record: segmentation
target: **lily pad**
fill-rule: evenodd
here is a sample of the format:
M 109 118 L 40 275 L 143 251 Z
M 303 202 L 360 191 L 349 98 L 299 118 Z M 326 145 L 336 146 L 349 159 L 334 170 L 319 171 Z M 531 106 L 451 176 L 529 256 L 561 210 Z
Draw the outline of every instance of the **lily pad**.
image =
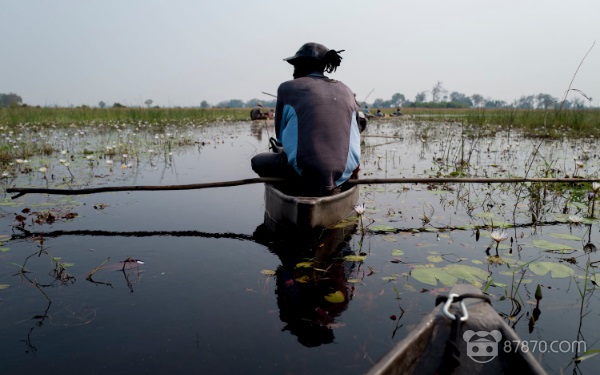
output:
M 356 224 L 358 218 L 356 217 L 350 217 L 343 220 L 341 221 L 329 228 L 339 229 L 342 228 L 345 228 Z
M 550 233 L 550 237 L 551 236 L 555 238 L 567 240 L 581 241 L 583 239 L 579 236 L 573 235 L 572 234 L 558 233 Z
M 375 225 L 368 228 L 372 231 L 377 232 L 395 232 L 396 230 L 397 229 L 393 227 L 388 225 Z
M 261 273 L 262 274 L 267 276 L 271 276 L 275 275 L 276 272 L 274 270 L 264 269 L 260 271 Z
M 341 291 L 336 291 L 336 292 L 325 295 L 324 298 L 325 300 L 331 303 L 341 303 L 345 301 L 345 297 Z
M 404 255 L 404 251 L 400 249 L 394 249 L 393 251 L 392 249 L 392 254 L 390 255 L 395 256 L 402 256 Z
M 431 262 L 432 263 L 439 263 L 443 261 L 444 259 L 439 255 L 429 255 L 431 256 L 427 256 L 427 260 Z
M 475 214 L 476 217 L 488 219 L 490 220 L 495 218 L 495 214 L 491 212 L 482 212 Z
M 10 285 L 6 284 L 0 284 L 0 290 L 8 288 Z
M 366 258 L 366 256 L 358 255 L 349 255 L 342 258 L 346 261 L 357 262 L 361 262 L 365 260 Z
M 489 276 L 487 272 L 479 268 L 471 266 L 459 264 L 451 264 L 444 267 L 447 272 L 457 278 L 465 280 L 470 283 L 477 286 L 481 286 L 481 282 L 487 280 Z
M 310 279 L 311 278 L 307 275 L 303 275 L 295 279 L 297 282 L 302 283 L 308 283 L 308 282 Z
M 569 250 L 574 250 L 574 248 L 568 245 L 557 243 L 552 242 L 545 240 L 534 240 L 532 244 L 533 244 L 533 246 L 541 249 L 554 251 Z
M 312 268 L 313 266 L 313 262 L 301 262 L 296 264 L 295 268 Z
M 0 247 L 0 252 L 6 252 L 10 250 L 10 248 L 8 247 Z
M 437 286 L 438 281 L 442 284 L 446 286 L 451 286 L 455 284 L 458 279 L 442 268 L 428 267 L 424 268 L 416 268 L 411 271 L 411 275 L 417 280 L 428 285 Z
M 561 263 L 553 262 L 543 262 L 534 262 L 529 264 L 529 269 L 535 274 L 539 276 L 545 276 L 549 271 L 552 278 L 566 278 L 574 275 L 575 271 L 568 266 Z

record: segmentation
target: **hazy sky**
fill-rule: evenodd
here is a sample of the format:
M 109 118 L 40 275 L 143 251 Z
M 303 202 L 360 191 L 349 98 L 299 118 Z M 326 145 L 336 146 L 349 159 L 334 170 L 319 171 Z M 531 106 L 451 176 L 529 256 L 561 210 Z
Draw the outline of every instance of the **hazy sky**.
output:
M 411 100 L 421 91 L 428 91 L 440 80 L 446 90 L 511 102 L 523 95 L 546 93 L 561 99 L 586 53 L 592 48 L 571 85 L 593 98 L 592 104 L 600 107 L 600 1 L 596 0 L 428 0 L 373 0 L 365 1 L 343 0 L 296 1 L 278 0 L 168 0 L 0 0 L 0 93 L 14 92 L 22 97 L 25 103 L 35 105 L 97 105 L 101 100 L 109 104 L 141 105 L 148 99 L 161 106 L 198 106 L 203 99 L 213 104 L 230 99 L 270 99 L 260 92 L 275 93 L 280 83 L 291 78 L 292 67 L 281 59 L 293 55 L 304 42 L 319 42 L 332 49 L 345 49 L 341 66 L 331 77 L 346 82 L 361 101 L 374 89 L 368 100 L 389 99 L 395 93 L 401 93 Z

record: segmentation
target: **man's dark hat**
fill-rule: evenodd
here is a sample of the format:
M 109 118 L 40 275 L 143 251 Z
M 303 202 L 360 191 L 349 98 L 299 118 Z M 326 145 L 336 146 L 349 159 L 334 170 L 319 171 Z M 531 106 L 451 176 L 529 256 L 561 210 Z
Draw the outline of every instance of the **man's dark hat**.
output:
M 284 59 L 284 60 L 293 65 L 294 61 L 300 58 L 310 58 L 318 60 L 323 60 L 326 53 L 330 50 L 323 45 L 318 43 L 309 42 L 311 43 L 306 43 L 297 51 L 295 55 Z

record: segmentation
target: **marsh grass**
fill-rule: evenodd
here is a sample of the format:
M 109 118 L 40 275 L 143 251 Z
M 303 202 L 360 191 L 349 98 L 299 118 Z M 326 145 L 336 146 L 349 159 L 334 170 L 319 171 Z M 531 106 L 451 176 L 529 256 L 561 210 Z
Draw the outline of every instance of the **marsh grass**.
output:
M 63 126 L 78 123 L 116 122 L 135 123 L 140 122 L 161 123 L 186 122 L 203 123 L 225 121 L 241 121 L 249 119 L 249 109 L 245 108 L 210 109 L 190 108 L 144 108 L 140 107 L 120 108 L 91 108 L 87 107 L 65 108 L 19 107 L 0 108 L 0 125 L 12 127 L 21 124 L 33 124 Z
M 500 130 L 520 130 L 524 136 L 550 138 L 600 136 L 600 109 L 517 109 L 513 108 L 491 109 L 478 108 L 470 109 L 431 109 L 407 108 L 402 111 L 408 116 L 391 118 L 395 121 L 401 122 L 410 119 L 418 118 L 430 122 L 445 123 L 449 121 L 460 122 L 474 127 L 483 128 L 489 127 Z M 392 109 L 383 112 L 392 112 Z
M 404 108 L 405 117 L 387 117 L 381 120 L 377 119 L 372 121 L 395 121 L 400 122 L 416 117 L 425 121 L 436 122 L 457 121 L 471 126 L 521 130 L 525 136 L 547 137 L 554 138 L 566 136 L 578 137 L 589 136 L 600 136 L 600 110 L 596 109 L 517 109 L 513 108 L 493 109 L 476 108 L 472 109 L 456 109 Z M 0 124 L 9 127 L 27 123 L 44 125 L 51 124 L 58 126 L 70 125 L 74 123 L 120 122 L 131 123 L 143 122 L 158 123 L 171 123 L 192 122 L 200 124 L 227 121 L 249 121 L 249 108 L 212 108 L 208 109 L 192 108 L 148 108 L 138 107 L 116 108 L 92 108 L 88 107 L 66 108 L 14 107 L 12 108 L 0 108 Z M 383 112 L 389 114 L 395 109 L 384 109 Z

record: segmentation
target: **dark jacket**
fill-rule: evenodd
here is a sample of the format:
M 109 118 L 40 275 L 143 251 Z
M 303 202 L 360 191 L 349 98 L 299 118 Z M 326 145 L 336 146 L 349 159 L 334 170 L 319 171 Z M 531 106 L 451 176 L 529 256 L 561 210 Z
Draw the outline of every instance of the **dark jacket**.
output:
M 360 162 L 360 135 L 357 118 L 358 111 L 353 92 L 341 82 L 330 79 L 321 74 L 313 74 L 282 83 L 278 89 L 275 122 L 277 138 L 282 143 L 287 155 L 289 164 L 293 166 L 297 173 L 320 189 L 331 190 L 348 180 Z

